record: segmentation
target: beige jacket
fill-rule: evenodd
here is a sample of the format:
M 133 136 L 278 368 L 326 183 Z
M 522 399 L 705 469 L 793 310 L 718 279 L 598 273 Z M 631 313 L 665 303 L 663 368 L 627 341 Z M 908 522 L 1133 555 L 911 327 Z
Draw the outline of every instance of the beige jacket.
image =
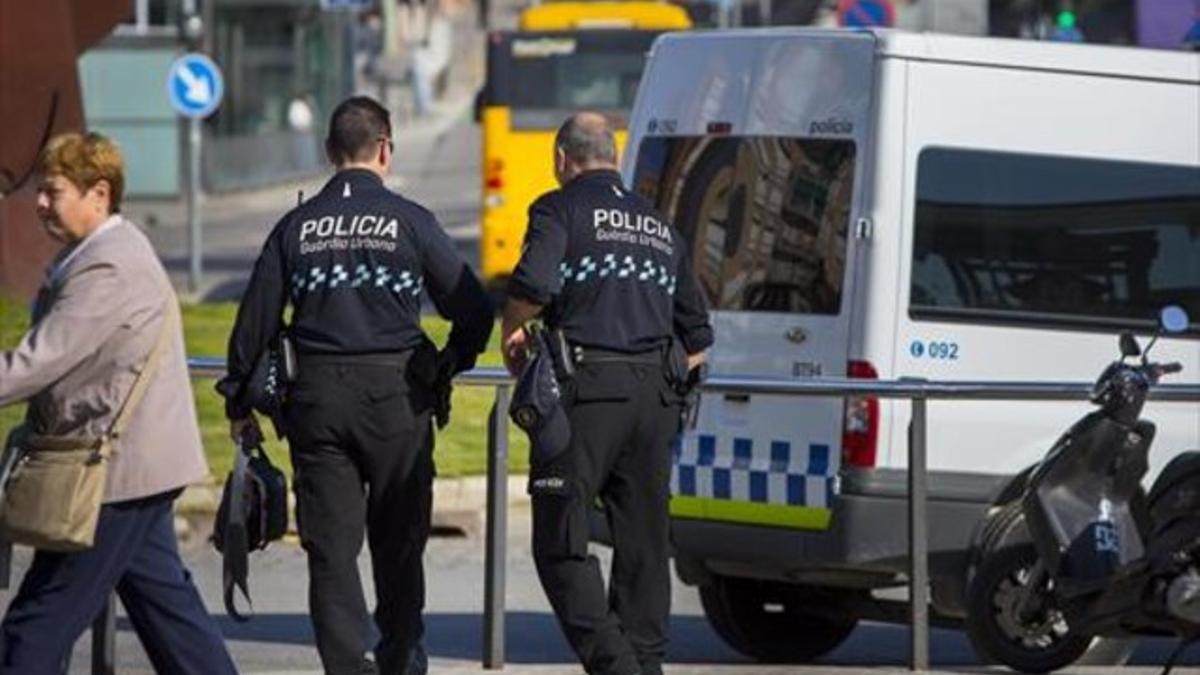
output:
M 33 430 L 45 434 L 95 438 L 107 431 L 156 341 L 167 310 L 179 316 L 178 304 L 167 275 L 148 240 L 136 226 L 118 215 L 74 248 L 66 249 L 55 259 L 35 304 L 31 328 L 14 351 L 0 353 L 0 406 L 28 400 Z M 206 479 L 210 475 L 202 450 L 180 322 L 176 321 L 165 353 L 123 435 L 115 441 L 104 502 L 108 503 L 145 497 Z

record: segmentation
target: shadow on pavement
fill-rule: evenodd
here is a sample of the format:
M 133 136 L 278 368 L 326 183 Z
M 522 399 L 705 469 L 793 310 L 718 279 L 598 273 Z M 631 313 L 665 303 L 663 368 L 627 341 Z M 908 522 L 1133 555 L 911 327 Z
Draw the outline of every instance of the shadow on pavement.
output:
M 517 665 L 574 663 L 574 658 L 552 614 L 545 612 L 515 611 L 506 615 L 506 662 Z M 867 623 L 862 625 L 835 651 L 818 663 L 841 666 L 878 666 L 905 667 L 907 658 L 909 633 L 906 626 Z M 432 659 L 478 662 L 482 659 L 483 620 L 480 614 L 432 613 L 426 615 L 426 649 Z M 702 616 L 672 616 L 668 662 L 676 664 L 749 664 L 750 660 L 729 648 L 717 637 Z M 314 640 L 308 614 L 264 614 L 256 614 L 249 622 L 239 623 L 222 614 L 215 617 L 226 640 L 281 645 L 314 645 Z M 938 668 L 951 668 L 958 672 L 984 672 L 965 635 L 959 631 L 934 629 L 931 659 Z M 1161 665 L 1178 643 L 1173 639 L 1143 639 L 1129 664 L 1141 666 Z M 1200 646 L 1187 650 L 1178 663 L 1180 667 L 1200 665 Z M 118 631 L 132 632 L 132 625 L 122 616 L 118 621 Z

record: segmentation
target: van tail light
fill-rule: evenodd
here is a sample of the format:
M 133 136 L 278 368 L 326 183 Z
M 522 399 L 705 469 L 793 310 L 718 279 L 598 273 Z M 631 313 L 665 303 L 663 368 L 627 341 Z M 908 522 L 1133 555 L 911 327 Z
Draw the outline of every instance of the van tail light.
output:
M 496 158 L 488 160 L 485 169 L 485 185 L 488 190 L 501 190 L 504 186 L 503 175 L 504 163 L 502 159 Z
M 877 397 L 847 397 L 845 401 L 844 420 L 844 428 L 842 442 L 842 466 L 862 468 L 871 468 L 876 465 L 879 427 L 879 402 Z M 878 374 L 872 363 L 865 361 L 849 361 L 846 375 L 853 379 L 878 379 Z

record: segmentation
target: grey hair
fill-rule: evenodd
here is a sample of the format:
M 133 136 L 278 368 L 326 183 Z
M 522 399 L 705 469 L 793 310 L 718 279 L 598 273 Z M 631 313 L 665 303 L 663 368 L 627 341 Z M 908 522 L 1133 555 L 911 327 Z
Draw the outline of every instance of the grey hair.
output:
M 595 162 L 613 164 L 617 161 L 617 153 L 615 137 L 607 118 L 595 113 L 583 113 L 571 116 L 562 124 L 557 133 L 555 141 L 556 147 L 560 149 L 569 160 L 580 163 Z

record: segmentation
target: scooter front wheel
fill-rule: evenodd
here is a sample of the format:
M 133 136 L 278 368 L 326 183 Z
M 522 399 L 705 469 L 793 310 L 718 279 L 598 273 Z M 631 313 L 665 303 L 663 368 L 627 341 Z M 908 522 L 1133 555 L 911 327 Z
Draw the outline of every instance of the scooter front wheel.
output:
M 977 652 L 983 657 L 996 660 L 1015 670 L 1028 673 L 1044 673 L 1067 666 L 1079 659 L 1089 647 L 1093 636 L 1078 634 L 1070 629 L 1062 612 L 1056 605 L 1056 596 L 1049 589 L 1047 576 L 1037 572 L 1037 555 L 1032 546 L 1020 545 L 997 550 L 988 555 L 979 565 L 969 587 L 966 626 L 968 635 Z

